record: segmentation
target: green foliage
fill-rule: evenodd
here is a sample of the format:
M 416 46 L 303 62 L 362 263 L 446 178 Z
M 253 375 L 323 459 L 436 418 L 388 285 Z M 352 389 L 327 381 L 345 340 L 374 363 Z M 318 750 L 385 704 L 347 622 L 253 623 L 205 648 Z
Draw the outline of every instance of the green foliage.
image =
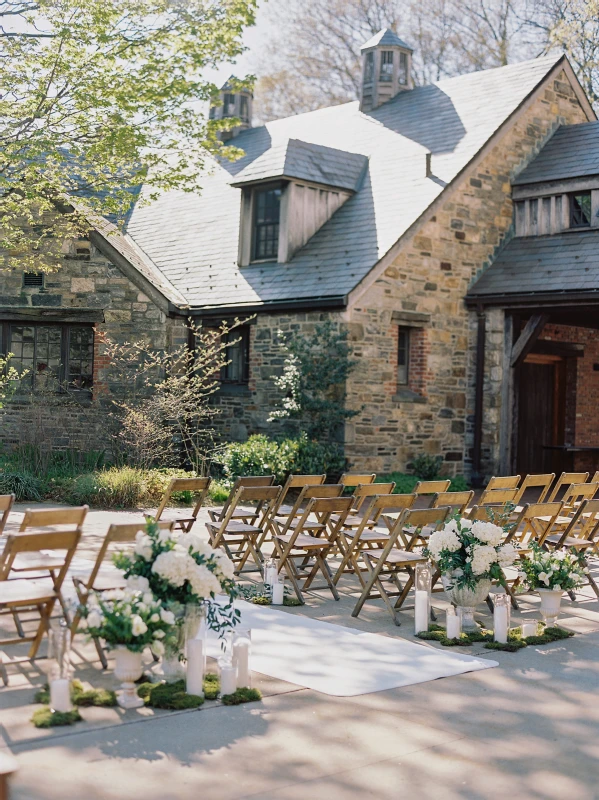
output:
M 14 494 L 17 501 L 40 501 L 42 498 L 42 482 L 34 476 L 26 473 L 2 471 L 0 473 L 0 494 Z
M 138 687 L 137 694 L 144 699 L 147 705 L 153 708 L 173 710 L 180 710 L 197 708 L 204 704 L 204 698 L 200 696 L 190 695 L 186 694 L 185 681 L 180 680 L 172 683 L 164 683 L 152 684 L 146 683 L 142 684 Z
M 235 157 L 240 151 L 219 141 L 217 130 L 234 126 L 237 120 L 208 122 L 197 106 L 218 94 L 216 87 L 204 78 L 205 67 L 232 60 L 243 51 L 242 36 L 244 26 L 254 24 L 255 0 L 228 0 L 172 2 L 161 0 L 39 0 L 4 4 L 0 10 L 0 83 L 3 89 L 0 104 L 0 211 L 3 223 L 0 245 L 9 264 L 17 257 L 20 269 L 50 270 L 62 264 L 64 239 L 75 239 L 86 233 L 93 213 L 112 214 L 123 220 L 130 206 L 133 186 L 146 182 L 145 200 L 151 200 L 162 190 L 198 191 L 207 152 Z M 65 195 L 76 198 L 76 209 L 62 208 Z M 68 213 L 55 214 L 57 206 Z
M 276 483 L 283 483 L 290 474 L 317 474 L 324 473 L 338 477 L 345 467 L 345 460 L 340 446 L 336 443 L 325 444 L 309 440 L 305 433 L 296 438 L 272 439 L 263 434 L 252 435 L 245 443 L 233 443 L 226 446 L 219 457 L 219 462 L 227 479 L 231 482 L 239 476 L 264 475 L 274 474 Z
M 258 701 L 262 699 L 262 693 L 257 689 L 247 687 L 243 687 L 237 689 L 234 693 L 222 696 L 221 698 L 223 705 L 237 705 L 249 702 Z
M 97 707 L 115 707 L 117 704 L 116 692 L 104 689 L 93 689 L 85 690 L 81 682 L 75 679 L 71 683 L 71 701 L 75 706 L 84 707 L 96 706 Z M 43 688 L 37 691 L 34 698 L 34 702 L 46 705 L 50 702 L 50 693 L 48 684 L 45 684 Z
M 214 673 L 207 673 L 204 675 L 203 686 L 204 694 L 206 699 L 211 700 L 217 699 L 220 691 L 220 683 L 219 676 Z
M 435 456 L 422 453 L 413 458 L 411 462 L 412 472 L 422 480 L 433 480 L 439 477 L 439 473 L 443 460 L 442 456 Z
M 573 550 L 567 551 L 557 550 L 549 552 L 541 547 L 535 542 L 531 542 L 530 551 L 526 558 L 519 562 L 519 566 L 524 578 L 524 584 L 531 589 L 559 589 L 566 591 L 574 589 L 584 583 L 586 567 L 582 555 Z
M 78 710 L 74 709 L 68 712 L 53 712 L 49 706 L 44 707 L 36 710 L 33 714 L 31 720 L 35 727 L 45 729 L 53 727 L 68 726 L 72 725 L 81 720 L 82 718 Z
M 393 472 L 388 474 L 381 474 L 376 476 L 375 483 L 380 483 L 395 482 L 396 484 L 394 491 L 395 494 L 408 494 L 413 492 L 418 481 L 425 478 L 420 475 L 416 475 L 397 472 Z M 465 491 L 470 488 L 466 480 L 463 476 L 455 476 L 451 481 L 449 491 L 456 492 Z
M 301 428 L 311 440 L 336 441 L 345 421 L 360 412 L 345 408 L 347 378 L 358 362 L 351 359 L 347 331 L 341 329 L 330 320 L 314 325 L 313 333 L 302 335 L 285 335 L 279 332 L 282 350 L 285 354 L 283 374 L 274 378 L 274 382 L 283 396 L 278 408 L 270 415 L 269 420 L 298 420 Z

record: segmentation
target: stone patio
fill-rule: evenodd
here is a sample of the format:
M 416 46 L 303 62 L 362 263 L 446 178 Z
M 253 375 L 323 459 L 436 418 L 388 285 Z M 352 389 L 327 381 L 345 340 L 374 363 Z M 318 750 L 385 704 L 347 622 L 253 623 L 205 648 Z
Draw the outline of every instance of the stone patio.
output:
M 576 797 L 580 800 L 597 798 L 596 760 L 599 756 L 599 707 L 593 702 L 599 677 L 599 603 L 587 587 L 573 603 L 565 597 L 560 624 L 580 634 L 572 639 L 511 654 L 486 650 L 481 646 L 459 650 L 499 661 L 498 668 L 352 698 L 335 698 L 254 673 L 254 684 L 263 691 L 264 701 L 237 707 L 211 703 L 196 711 L 162 712 L 149 710 L 83 709 L 84 722 L 70 728 L 39 731 L 29 723 L 34 692 L 45 680 L 43 659 L 35 665 L 9 666 L 10 686 L 0 690 L 0 746 L 16 754 L 21 767 L 13 783 L 15 800 L 171 800 L 199 796 L 208 800 L 323 798 L 330 800 L 429 798 L 495 798 L 503 795 L 530 800 Z M 351 617 L 357 585 L 349 579 L 342 582 L 341 601 L 335 602 L 326 591 L 309 593 L 307 606 L 287 611 L 385 635 L 413 639 L 413 616 L 409 606 L 401 614 L 402 627 L 395 627 L 381 603 L 367 604 L 358 621 Z M 115 686 L 111 670 L 102 673 L 94 648 L 78 637 L 74 645 L 78 678 L 95 686 Z M 92 557 L 110 522 L 139 519 L 139 513 L 91 511 L 79 555 Z M 536 598 L 526 596 L 512 622 L 538 615 Z M 441 621 L 446 603 L 443 594 L 433 596 Z M 196 525 L 203 532 L 203 518 Z

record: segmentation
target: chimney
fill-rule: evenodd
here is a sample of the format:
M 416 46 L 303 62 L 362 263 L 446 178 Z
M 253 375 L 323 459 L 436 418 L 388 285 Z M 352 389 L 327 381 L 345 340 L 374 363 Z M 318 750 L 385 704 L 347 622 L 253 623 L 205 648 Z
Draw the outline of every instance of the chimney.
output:
M 220 139 L 225 142 L 236 136 L 242 131 L 251 127 L 252 115 L 253 94 L 251 90 L 245 87 L 240 87 L 235 76 L 231 76 L 221 88 L 219 95 L 220 104 L 210 106 L 209 119 L 214 120 L 236 117 L 240 119 L 240 124 L 229 130 L 220 131 Z
M 360 106 L 360 110 L 366 112 L 372 111 L 395 96 L 400 92 L 409 90 L 413 88 L 411 72 L 412 48 L 400 39 L 391 29 L 387 28 L 380 31 L 361 47 L 363 73 Z

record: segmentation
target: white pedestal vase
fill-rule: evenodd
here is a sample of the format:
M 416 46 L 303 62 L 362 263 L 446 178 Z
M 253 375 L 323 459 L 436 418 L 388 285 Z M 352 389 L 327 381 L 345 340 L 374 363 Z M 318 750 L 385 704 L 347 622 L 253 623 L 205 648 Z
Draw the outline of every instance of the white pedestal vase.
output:
M 142 675 L 142 652 L 133 652 L 122 646 L 118 646 L 115 651 L 115 668 L 114 672 L 115 676 L 122 683 L 122 690 L 117 699 L 119 706 L 125 709 L 129 709 L 138 708 L 144 705 L 144 700 L 137 695 L 135 683 Z
M 455 580 L 450 574 L 442 575 L 442 582 L 446 593 L 451 602 L 456 606 L 461 622 L 461 628 L 465 633 L 469 630 L 477 630 L 478 628 L 474 619 L 474 613 L 478 605 L 483 602 L 489 593 L 492 583 L 490 579 L 485 579 L 478 581 L 474 589 L 470 589 L 466 587 L 457 587 Z
M 561 601 L 563 593 L 562 590 L 550 589 L 545 589 L 539 588 L 537 591 L 540 597 L 541 601 L 540 611 L 546 626 L 551 627 L 556 624 L 560 611 Z

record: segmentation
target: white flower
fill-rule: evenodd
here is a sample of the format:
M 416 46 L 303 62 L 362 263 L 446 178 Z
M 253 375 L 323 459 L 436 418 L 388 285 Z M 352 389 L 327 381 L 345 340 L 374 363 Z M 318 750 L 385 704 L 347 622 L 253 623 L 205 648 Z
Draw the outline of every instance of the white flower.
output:
M 189 569 L 190 556 L 183 549 L 179 549 L 177 545 L 172 551 L 163 552 L 156 557 L 151 570 L 175 586 L 180 587 L 185 583 Z
M 460 521 L 460 526 L 462 529 L 469 530 L 473 527 L 473 521 L 465 518 L 461 518 Z
M 132 632 L 133 636 L 141 636 L 146 633 L 148 629 L 146 624 L 143 620 L 140 615 L 135 615 L 132 619 Z
M 150 623 L 156 623 L 160 621 L 160 615 L 157 613 L 153 613 L 149 620 Z
M 162 630 L 156 630 L 153 635 L 154 639 L 160 639 L 164 638 L 165 634 L 166 633 Z
M 497 550 L 497 560 L 502 567 L 511 566 L 518 556 L 518 552 L 514 546 L 510 543 L 503 545 Z
M 548 575 L 544 572 L 540 572 L 538 575 L 538 579 L 544 583 L 545 583 L 547 587 L 549 584 L 549 579 Z
M 173 625 L 175 622 L 175 616 L 173 612 L 169 610 L 162 608 L 160 612 L 160 616 L 163 622 L 168 625 Z
M 152 643 L 151 648 L 155 655 L 160 656 L 164 655 L 165 650 L 164 645 L 161 641 L 155 640 Z
M 137 575 L 132 575 L 127 578 L 126 584 L 129 590 L 133 592 L 147 592 L 149 589 L 149 580 L 145 577 Z
M 199 598 L 206 598 L 213 594 L 219 594 L 221 590 L 221 584 L 217 577 L 211 572 L 209 568 L 204 565 L 198 565 L 194 563 L 195 569 L 190 570 L 188 577 L 192 590 Z
M 190 532 L 181 535 L 178 540 L 178 545 L 184 548 L 188 552 L 194 553 L 208 557 L 214 552 L 211 546 L 200 538 L 197 534 Z
M 93 610 L 88 614 L 87 621 L 89 627 L 94 628 L 99 628 L 102 624 L 103 618 L 101 614 L 97 610 Z
M 164 543 L 172 539 L 172 532 L 167 529 L 160 529 L 158 534 L 157 539 L 159 543 Z
M 220 551 L 215 551 L 214 556 L 217 562 L 217 570 L 219 571 L 223 578 L 230 579 L 234 579 L 234 564 L 224 552 Z
M 115 589 L 117 590 L 112 590 L 106 591 L 102 593 L 102 597 L 103 601 L 111 601 L 120 600 L 125 597 L 125 593 L 121 590 Z
M 150 606 L 155 605 L 156 601 L 152 593 L 150 592 L 145 592 L 142 597 L 142 602 L 148 606 Z
M 480 545 L 473 548 L 472 559 L 472 571 L 474 575 L 481 575 L 489 571 L 491 565 L 497 561 L 497 554 L 494 547 L 487 545 Z
M 146 604 L 142 602 L 138 602 L 137 605 L 137 609 L 140 613 L 144 613 L 148 611 L 148 608 Z
M 499 545 L 504 537 L 504 532 L 502 528 L 490 522 L 476 521 L 472 524 L 471 534 L 481 541 L 489 545 L 495 546 Z
M 145 560 L 150 561 L 152 557 L 152 541 L 150 537 L 142 531 L 138 531 L 136 535 L 135 553 Z

